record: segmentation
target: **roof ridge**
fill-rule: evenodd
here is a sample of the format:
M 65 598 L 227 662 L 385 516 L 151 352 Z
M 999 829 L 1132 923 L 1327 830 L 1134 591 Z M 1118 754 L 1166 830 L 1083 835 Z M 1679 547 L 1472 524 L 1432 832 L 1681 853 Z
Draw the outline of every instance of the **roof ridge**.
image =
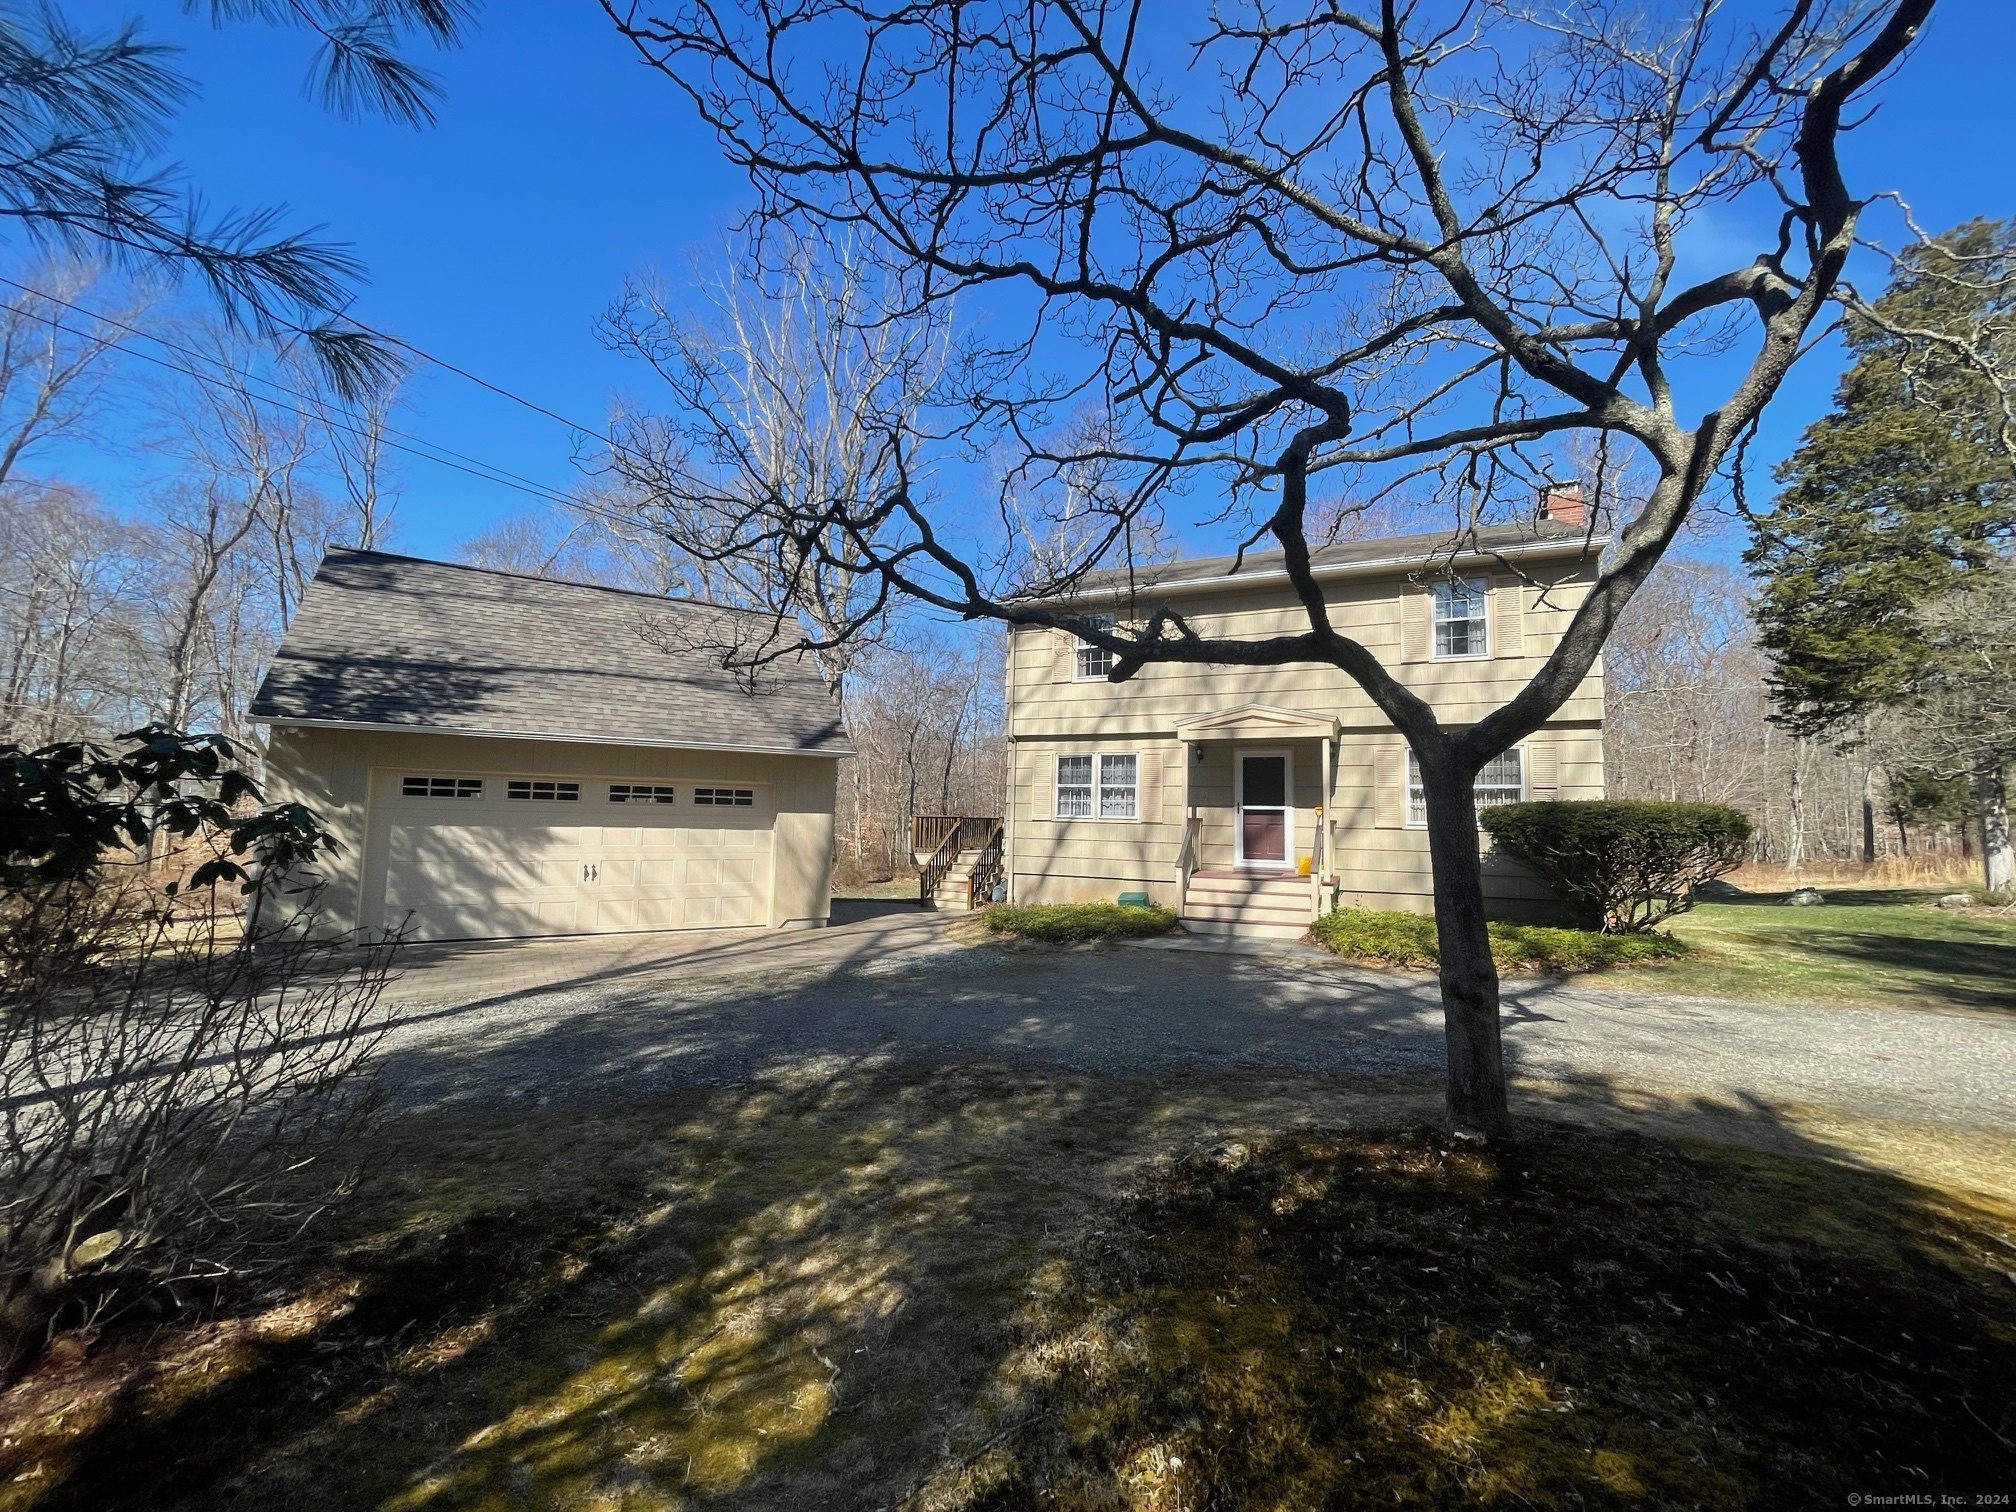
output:
M 377 549 L 333 544 L 325 550 L 324 561 L 339 552 L 352 557 L 367 557 L 441 567 L 457 571 L 477 573 L 546 585 L 645 599 L 658 604 L 678 605 L 767 618 L 775 618 L 771 611 L 743 607 L 695 597 L 654 593 L 650 591 L 548 576 L 478 564 L 448 561 Z

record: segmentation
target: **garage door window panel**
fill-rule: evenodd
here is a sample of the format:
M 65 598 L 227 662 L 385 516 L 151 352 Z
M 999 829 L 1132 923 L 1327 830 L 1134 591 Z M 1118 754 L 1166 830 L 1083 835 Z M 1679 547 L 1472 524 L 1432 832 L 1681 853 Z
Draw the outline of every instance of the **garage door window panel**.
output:
M 693 801 L 696 806 L 731 807 L 749 808 L 754 806 L 754 790 L 749 788 L 695 787 Z
M 483 779 L 414 775 L 402 777 L 401 797 L 468 799 L 479 800 L 483 797 Z
M 523 801 L 551 801 L 578 802 L 580 795 L 579 783 L 535 780 L 509 780 L 506 789 L 506 800 Z

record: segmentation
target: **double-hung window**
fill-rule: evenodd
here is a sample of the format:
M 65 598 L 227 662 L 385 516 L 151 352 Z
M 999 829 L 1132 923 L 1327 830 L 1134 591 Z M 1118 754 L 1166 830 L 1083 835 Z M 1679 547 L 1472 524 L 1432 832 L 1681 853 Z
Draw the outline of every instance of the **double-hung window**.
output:
M 1131 820 L 1138 816 L 1138 756 L 1131 754 L 1100 754 L 1099 759 L 1099 818 Z
M 1477 775 L 1473 787 L 1475 805 L 1479 810 L 1498 805 L 1523 801 L 1525 796 L 1524 750 L 1516 747 L 1487 762 Z M 1408 792 L 1407 797 L 1407 823 L 1409 827 L 1421 828 L 1427 825 L 1425 793 L 1417 757 L 1410 749 L 1407 753 Z
M 1434 584 L 1433 613 L 1434 655 L 1438 659 L 1481 657 L 1488 654 L 1488 623 L 1486 585 L 1482 579 L 1443 579 Z
M 1136 820 L 1139 815 L 1139 755 L 1132 753 L 1098 753 L 1082 755 L 1061 755 L 1056 758 L 1055 814 L 1059 819 L 1094 818 L 1109 820 Z
M 1112 652 L 1080 641 L 1075 650 L 1075 680 L 1103 680 L 1110 674 L 1115 660 Z M 1101 630 L 1110 631 L 1115 623 L 1111 615 L 1089 617 L 1091 623 Z

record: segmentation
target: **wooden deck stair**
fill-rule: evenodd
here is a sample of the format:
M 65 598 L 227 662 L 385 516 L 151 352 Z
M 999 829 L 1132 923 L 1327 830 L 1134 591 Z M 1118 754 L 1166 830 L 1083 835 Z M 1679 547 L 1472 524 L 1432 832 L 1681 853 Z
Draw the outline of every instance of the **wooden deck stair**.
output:
M 973 877 L 983 870 L 982 884 L 990 888 L 999 877 L 1002 859 L 1002 820 L 998 817 L 920 815 L 913 818 L 912 852 L 919 865 L 919 901 L 924 908 L 942 911 L 968 911 L 972 908 Z
M 927 906 L 939 911 L 969 911 L 970 878 L 978 859 L 978 852 L 962 852 L 961 858 L 950 866 L 939 879 Z
M 1223 870 L 1200 870 L 1191 874 L 1180 917 L 1185 932 L 1290 940 L 1301 938 L 1311 923 L 1311 883 L 1307 877 L 1289 873 Z

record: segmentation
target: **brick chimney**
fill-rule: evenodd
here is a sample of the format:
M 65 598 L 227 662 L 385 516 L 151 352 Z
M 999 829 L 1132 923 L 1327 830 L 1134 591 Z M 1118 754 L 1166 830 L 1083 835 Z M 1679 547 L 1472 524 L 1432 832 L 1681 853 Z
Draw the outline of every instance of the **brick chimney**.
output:
M 1587 516 L 1580 483 L 1575 481 L 1549 483 L 1542 489 L 1541 518 L 1547 522 L 1561 525 L 1581 527 L 1587 525 Z

